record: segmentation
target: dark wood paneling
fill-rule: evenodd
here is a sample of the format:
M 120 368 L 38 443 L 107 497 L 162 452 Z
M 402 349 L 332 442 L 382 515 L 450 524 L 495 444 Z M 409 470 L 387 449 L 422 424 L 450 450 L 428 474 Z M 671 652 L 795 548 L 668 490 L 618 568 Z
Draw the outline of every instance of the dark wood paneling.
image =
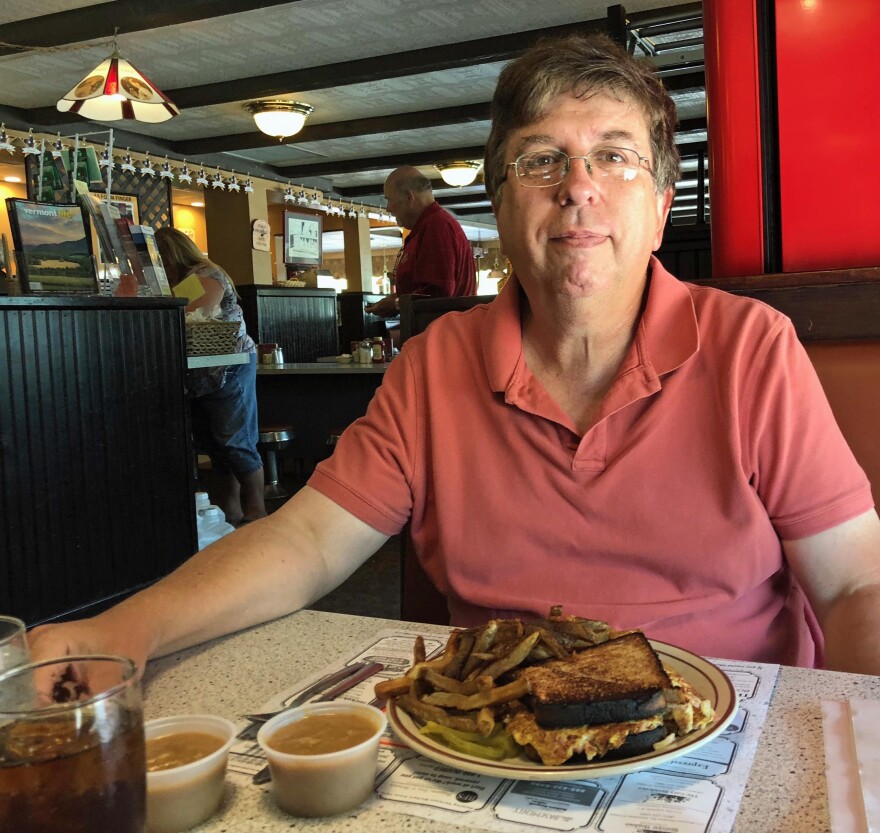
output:
M 798 335 L 802 341 L 865 339 L 880 339 L 880 267 L 805 273 L 789 273 L 700 281 L 700 283 L 758 299 L 786 314 L 792 319 Z
M 361 292 L 343 292 L 338 297 L 340 330 L 339 343 L 340 352 L 350 352 L 350 342 L 378 336 L 384 337 L 388 335 L 384 319 L 364 311 L 364 305 L 376 303 L 383 299 L 385 295 Z
M 334 290 L 316 289 L 296 289 L 281 287 L 264 287 L 250 285 L 237 287 L 249 334 L 260 343 L 273 342 L 283 346 L 285 362 L 314 362 L 318 357 L 337 355 L 339 351 L 336 294 Z
M 684 281 L 696 281 L 711 278 L 711 253 L 710 230 L 708 225 L 698 224 L 690 226 L 667 226 L 661 247 L 657 250 L 656 255 L 663 265 L 671 274 Z
M 181 300 L 9 298 L 0 300 L 0 610 L 19 616 L 31 624 L 116 597 L 164 575 L 195 551 L 196 543 L 189 422 L 183 385 L 185 362 Z
M 402 343 L 409 338 L 422 332 L 432 321 L 448 312 L 466 310 L 476 305 L 491 302 L 496 296 L 492 295 L 455 297 L 451 298 L 435 298 L 412 294 L 400 296 L 400 339 Z

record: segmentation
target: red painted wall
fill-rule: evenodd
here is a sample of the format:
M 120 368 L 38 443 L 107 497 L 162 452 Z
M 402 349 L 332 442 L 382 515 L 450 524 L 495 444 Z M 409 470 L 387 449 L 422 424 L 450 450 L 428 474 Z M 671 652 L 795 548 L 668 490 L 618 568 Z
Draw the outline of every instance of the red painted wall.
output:
M 783 266 L 785 272 L 880 265 L 880 51 L 875 40 L 880 28 L 880 0 L 776 0 L 776 11 Z M 715 184 L 713 180 L 712 209 L 714 227 L 716 203 Z
M 762 274 L 764 269 L 757 36 L 754 0 L 705 0 L 703 4 L 711 201 L 712 276 L 716 278 Z

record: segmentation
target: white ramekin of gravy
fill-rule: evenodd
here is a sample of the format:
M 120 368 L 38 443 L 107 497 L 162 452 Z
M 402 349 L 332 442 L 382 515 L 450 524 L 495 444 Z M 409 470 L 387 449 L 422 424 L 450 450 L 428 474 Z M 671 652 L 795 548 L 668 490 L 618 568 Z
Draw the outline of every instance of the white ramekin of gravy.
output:
M 335 701 L 308 705 L 284 712 L 264 724 L 257 738 L 269 762 L 275 799 L 280 808 L 294 816 L 309 817 L 332 816 L 357 807 L 369 797 L 373 790 L 376 773 L 379 742 L 388 724 L 383 712 L 371 706 L 353 702 Z
M 145 726 L 147 761 L 147 833 L 178 833 L 201 823 L 216 812 L 223 800 L 228 754 L 236 735 L 236 727 L 231 721 L 211 715 L 181 715 L 148 721 Z

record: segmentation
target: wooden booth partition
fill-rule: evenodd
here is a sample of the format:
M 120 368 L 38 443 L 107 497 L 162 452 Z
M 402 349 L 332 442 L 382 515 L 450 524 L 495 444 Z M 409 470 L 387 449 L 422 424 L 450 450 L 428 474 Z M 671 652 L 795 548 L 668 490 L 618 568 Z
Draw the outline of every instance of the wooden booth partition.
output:
M 196 550 L 192 452 L 184 384 L 186 364 L 182 299 L 80 298 L 61 296 L 0 298 L 0 611 L 21 617 L 30 625 L 65 615 L 90 613 L 171 571 Z
M 338 297 L 339 313 L 339 339 L 340 351 L 344 353 L 350 352 L 351 342 L 366 339 L 370 339 L 376 336 L 386 337 L 388 333 L 384 319 L 376 315 L 366 313 L 364 309 L 366 305 L 377 303 L 386 297 L 385 295 L 358 291 L 349 291 L 341 293 Z
M 880 267 L 805 273 L 794 273 L 723 279 L 702 283 L 761 300 L 789 316 L 814 365 L 841 430 L 872 485 L 875 504 L 880 505 L 880 362 Z
M 258 343 L 274 342 L 283 348 L 285 362 L 315 362 L 318 357 L 338 355 L 338 334 L 336 292 L 332 289 L 304 289 L 247 285 L 237 287 L 249 335 Z

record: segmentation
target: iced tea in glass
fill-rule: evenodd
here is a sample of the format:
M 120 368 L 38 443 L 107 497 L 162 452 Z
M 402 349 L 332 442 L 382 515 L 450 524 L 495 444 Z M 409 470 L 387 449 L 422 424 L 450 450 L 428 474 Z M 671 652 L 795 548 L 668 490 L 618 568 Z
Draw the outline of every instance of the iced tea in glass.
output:
M 80 656 L 29 664 L 0 674 L 0 829 L 24 833 L 110 833 L 143 833 L 145 821 L 145 755 L 141 696 L 134 663 L 119 656 Z

